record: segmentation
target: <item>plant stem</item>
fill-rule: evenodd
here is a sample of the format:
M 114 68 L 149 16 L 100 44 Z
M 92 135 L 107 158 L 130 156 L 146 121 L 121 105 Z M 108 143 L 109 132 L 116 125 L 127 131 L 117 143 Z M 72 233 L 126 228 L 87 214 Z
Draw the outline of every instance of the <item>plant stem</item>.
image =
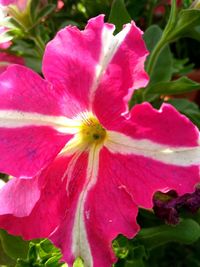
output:
M 36 46 L 38 50 L 38 54 L 42 57 L 44 52 L 45 46 L 45 45 L 40 37 L 41 36 L 36 35 L 34 36 L 31 37 L 31 38 L 35 43 Z
M 152 72 L 156 62 L 157 62 L 158 57 L 163 49 L 167 44 L 166 40 L 164 40 L 166 39 L 162 37 L 164 36 L 162 36 L 158 43 L 156 45 L 149 57 L 147 65 L 146 70 L 150 77 L 152 73 Z
M 176 23 L 176 17 L 177 11 L 176 4 L 176 0 L 172 0 L 172 5 L 170 14 L 168 22 L 163 32 L 161 39 L 160 39 L 150 55 L 149 58 L 146 69 L 147 73 L 151 76 L 152 72 L 159 55 L 165 46 L 170 43 L 171 39 L 170 38 L 170 34 L 174 27 Z

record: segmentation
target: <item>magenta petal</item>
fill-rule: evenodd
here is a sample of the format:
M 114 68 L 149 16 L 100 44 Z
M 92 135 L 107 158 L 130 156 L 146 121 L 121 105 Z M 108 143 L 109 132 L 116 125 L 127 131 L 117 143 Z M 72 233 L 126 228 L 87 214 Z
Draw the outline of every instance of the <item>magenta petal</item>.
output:
M 48 82 L 43 79 L 37 74 L 30 69 L 26 67 L 18 65 L 13 65 L 8 68 L 0 77 L 0 110 L 13 110 L 29 112 L 42 114 L 46 115 L 59 116 L 64 115 L 64 112 L 62 102 L 61 103 L 62 98 L 52 87 Z
M 148 53 L 142 38 L 142 32 L 136 27 L 134 23 L 126 25 L 122 31 L 118 35 L 114 36 L 114 25 L 106 23 L 104 23 L 102 15 L 90 20 L 84 31 L 80 31 L 75 27 L 67 27 L 59 32 L 56 36 L 47 46 L 44 57 L 43 66 L 43 71 L 45 76 L 63 95 L 67 102 L 69 102 L 67 116 L 71 117 L 85 110 L 90 110 L 94 112 L 100 120 L 107 126 L 106 121 L 112 121 L 112 116 L 119 115 L 127 110 L 127 101 L 130 97 L 134 89 L 144 87 L 148 82 L 148 77 L 144 70 L 144 62 Z
M 40 196 L 40 191 L 37 185 L 38 184 L 37 179 L 38 178 L 30 179 L 20 179 L 12 178 L 4 187 L 0 189 L 0 216 L 3 215 L 11 214 L 15 216 L 20 217 L 28 216 L 31 212 L 35 204 L 38 200 Z
M 49 84 L 45 81 L 37 74 L 27 68 L 17 65 L 15 65 L 8 68 L 0 77 L 0 152 L 1 156 L 0 161 L 0 171 L 17 177 L 22 176 L 30 177 L 35 175 L 51 161 L 60 151 L 69 139 L 69 135 L 60 133 L 52 124 L 45 121 L 49 115 L 52 121 L 53 121 L 62 114 L 59 97 Z
M 90 20 L 84 31 L 79 30 L 73 26 L 69 26 L 58 32 L 55 38 L 49 42 L 46 48 L 43 61 L 43 71 L 46 78 L 48 80 L 56 87 L 63 96 L 68 106 L 67 116 L 70 117 L 88 109 L 89 91 L 92 85 L 95 74 L 95 69 L 99 61 L 101 46 L 101 37 L 103 26 L 103 16 L 98 17 Z
M 144 69 L 144 63 L 148 53 L 146 49 L 145 44 L 142 38 L 142 33 L 140 29 L 136 27 L 135 23 L 133 22 L 130 24 L 125 25 L 124 29 L 118 34 L 119 36 L 120 44 L 114 54 L 111 60 L 105 69 L 105 70 L 99 85 L 96 90 L 93 104 L 93 108 L 94 112 L 106 128 L 110 128 L 114 123 L 114 126 L 117 122 L 116 120 L 119 115 L 128 111 L 128 107 L 127 102 L 131 97 L 134 90 L 146 86 L 148 82 L 148 76 Z
M 13 55 L 3 52 L 1 52 L 0 55 L 0 73 L 1 73 L 6 70 L 9 65 L 13 64 L 17 64 L 24 65 L 24 61 L 22 57 L 17 56 Z M 8 44 L 2 44 L 1 47 L 2 49 L 3 47 L 3 45 L 5 46 Z
M 74 167 L 68 189 L 68 199 L 66 199 L 68 206 L 65 218 L 50 238 L 63 252 L 63 258 L 67 263 L 71 267 L 75 258 L 80 256 L 83 259 L 86 266 L 95 267 L 101 266 L 110 267 L 112 263 L 116 262 L 116 258 L 112 250 L 112 241 L 119 234 L 123 234 L 130 238 L 136 234 L 139 228 L 136 222 L 137 208 L 129 192 L 122 187 L 118 180 L 115 179 L 113 172 L 110 172 L 110 166 L 105 163 L 105 159 L 106 153 L 104 148 L 100 153 L 98 177 L 90 177 L 92 180 L 88 180 L 86 169 L 88 159 L 86 154 L 82 154 L 78 159 Z
M 160 110 L 155 109 L 148 103 L 144 103 L 135 106 L 130 113 L 130 117 L 128 120 L 124 120 L 115 130 L 122 132 L 127 135 L 137 139 L 147 139 L 156 142 L 156 143 L 174 146 L 190 146 L 197 146 L 199 141 L 199 132 L 197 128 L 186 116 L 182 115 L 172 106 L 168 104 L 163 104 Z
M 0 200 L 0 227 L 5 229 L 15 235 L 22 235 L 24 239 L 44 238 L 49 236 L 59 224 L 63 216 L 64 216 L 67 205 L 65 183 L 60 179 L 65 171 L 69 159 L 59 158 L 47 169 L 42 172 L 40 176 L 32 179 L 17 179 L 13 178 L 1 191 Z
M 136 204 L 143 207 L 148 208 L 152 208 L 153 206 L 152 200 L 153 194 L 157 191 L 161 191 L 166 192 L 172 189 L 176 190 L 179 194 L 183 194 L 194 190 L 194 186 L 199 182 L 199 166 L 192 166 L 186 167 L 167 164 L 148 158 L 141 156 L 133 155 L 129 155 L 113 154 L 107 151 L 107 155 L 105 155 L 107 169 L 110 165 L 110 172 L 115 173 L 115 177 L 121 185 L 133 198 Z
M 147 103 L 135 106 L 132 110 L 129 119 L 125 119 L 118 127 L 118 132 L 112 131 L 109 134 L 108 143 L 104 145 L 110 150 L 105 160 L 108 165 L 117 178 L 133 197 L 136 204 L 149 208 L 152 208 L 152 197 L 155 192 L 159 190 L 164 192 L 173 189 L 182 194 L 193 191 L 195 186 L 200 180 L 199 172 L 200 160 L 199 132 L 189 119 L 179 113 L 171 105 L 163 105 L 160 110 L 157 110 Z
M 22 177 L 31 177 L 35 175 L 39 172 L 51 162 L 56 156 L 67 142 L 69 137 L 60 134 L 55 130 L 48 127 L 36 127 L 25 127 L 10 129 L 0 128 L 0 152 L 1 156 L 0 161 L 0 172 L 9 174 L 13 176 Z
M 29 1 L 30 0 L 0 0 L 0 4 L 4 6 L 12 5 L 16 5 L 19 9 L 21 12 L 25 9 Z

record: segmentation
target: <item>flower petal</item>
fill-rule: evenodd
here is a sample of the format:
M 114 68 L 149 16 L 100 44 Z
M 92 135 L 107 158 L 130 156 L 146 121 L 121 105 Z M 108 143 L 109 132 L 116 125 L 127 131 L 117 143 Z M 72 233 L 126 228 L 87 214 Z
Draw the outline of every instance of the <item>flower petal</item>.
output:
M 92 148 L 87 157 L 87 153 L 83 153 L 73 165 L 73 170 L 68 171 L 67 178 L 71 181 L 67 183 L 68 195 L 68 206 L 65 218 L 50 238 L 63 252 L 63 258 L 71 267 L 76 257 L 81 257 L 84 261 L 85 266 L 92 267 L 104 266 L 108 267 L 117 260 L 112 250 L 112 241 L 120 232 L 130 238 L 136 234 L 139 228 L 136 223 L 137 209 L 130 194 L 125 190 L 120 185 L 114 178 L 114 173 L 110 173 L 110 169 L 104 162 L 104 149 Z
M 109 57 L 110 61 L 107 62 L 106 67 L 103 68 L 102 72 L 102 76 L 94 94 L 92 109 L 93 111 L 106 128 L 110 128 L 112 124 L 117 124 L 116 119 L 123 113 L 128 112 L 128 101 L 131 97 L 134 90 L 146 86 L 148 82 L 148 77 L 144 69 L 144 63 L 148 53 L 146 49 L 145 44 L 142 38 L 142 33 L 140 29 L 136 27 L 135 23 L 133 22 L 124 26 L 123 30 L 113 37 L 111 31 L 104 29 L 104 35 L 103 42 L 106 42 L 107 53 L 104 53 L 104 58 Z
M 24 61 L 22 57 L 17 56 L 13 55 L 3 52 L 1 52 L 0 55 L 0 73 L 1 73 L 6 70 L 9 65 L 13 64 L 17 64 L 24 65 Z M 0 48 L 4 48 L 2 47 L 3 45 L 5 46 L 6 44 L 2 44 L 1 47 Z
M 0 162 L 0 171 L 15 176 L 25 176 L 29 177 L 34 175 L 48 164 L 60 151 L 69 139 L 69 135 L 62 133 L 60 129 L 63 128 L 64 113 L 59 96 L 46 81 L 32 71 L 22 66 L 15 65 L 8 68 L 0 77 L 0 151 L 1 155 Z
M 159 110 L 155 110 L 148 104 L 137 105 L 132 111 L 130 120 L 124 121 L 124 126 L 118 128 L 121 132 L 112 131 L 108 132 L 108 138 L 105 145 L 109 151 L 106 160 L 108 164 L 118 178 L 131 194 L 137 204 L 148 208 L 152 208 L 152 197 L 155 192 L 159 190 L 164 192 L 173 189 L 182 194 L 193 191 L 195 186 L 200 180 L 199 172 L 200 158 L 199 131 L 186 117 L 180 114 L 170 105 L 165 105 Z
M 72 103 L 68 108 L 68 112 L 67 116 L 70 117 L 87 110 L 94 111 L 100 120 L 104 118 L 106 109 L 112 115 L 116 114 L 118 115 L 126 110 L 127 106 L 123 100 L 127 100 L 130 96 L 134 89 L 147 85 L 148 77 L 144 70 L 144 61 L 147 55 L 147 51 L 144 44 L 141 31 L 136 27 L 134 23 L 126 25 L 122 31 L 113 37 L 114 27 L 112 24 L 104 23 L 102 15 L 90 20 L 84 31 L 80 31 L 75 27 L 67 27 L 59 32 L 56 36 L 47 46 L 44 57 L 43 66 L 43 71 L 46 78 L 57 88 L 61 91 L 66 101 Z M 111 109 L 113 103 L 117 108 Z
M 37 186 L 37 179 L 22 179 L 12 178 L 12 180 L 11 180 L 4 185 L 0 190 L 0 216 L 2 215 L 9 214 L 13 214 L 14 216 L 21 217 L 28 216 L 31 212 L 35 204 L 38 200 L 40 196 L 40 191 L 38 187 Z
M 3 228 L 13 235 L 21 235 L 25 239 L 44 238 L 49 236 L 59 224 L 61 220 L 64 216 L 67 204 L 66 199 L 66 187 L 65 182 L 61 180 L 61 178 L 66 169 L 66 166 L 70 158 L 59 157 L 50 167 L 42 172 L 40 176 L 30 179 L 20 179 L 14 178 L 0 190 L 0 227 Z
M 161 144 L 168 146 L 179 147 L 194 147 L 199 145 L 199 132 L 197 128 L 186 116 L 182 115 L 172 106 L 168 104 L 163 104 L 159 110 L 155 109 L 148 103 L 144 103 L 135 106 L 130 113 L 130 118 L 126 120 L 121 121 L 121 124 L 116 127 L 115 130 L 133 138 L 140 139 L 147 139 L 156 143 Z

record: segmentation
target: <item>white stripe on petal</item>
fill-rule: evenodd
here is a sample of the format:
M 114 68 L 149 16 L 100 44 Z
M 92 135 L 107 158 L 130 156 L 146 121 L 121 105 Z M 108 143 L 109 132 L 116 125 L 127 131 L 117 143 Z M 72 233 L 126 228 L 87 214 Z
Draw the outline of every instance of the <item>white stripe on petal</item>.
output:
M 93 265 L 93 260 L 89 243 L 87 236 L 87 233 L 85 223 L 85 218 L 89 219 L 90 214 L 89 210 L 84 212 L 84 206 L 87 196 L 87 195 L 90 190 L 95 184 L 97 180 L 98 173 L 99 167 L 99 154 L 101 147 L 99 146 L 94 146 L 90 149 L 89 154 L 87 172 L 86 180 L 85 183 L 84 188 L 82 192 L 79 197 L 78 203 L 77 204 L 77 208 L 74 221 L 74 225 L 72 233 L 73 234 L 73 238 L 72 242 L 73 246 L 73 253 L 75 257 L 81 257 L 84 261 L 84 266 L 87 267 L 92 267 Z
M 3 188 L 6 183 L 2 180 L 0 178 L 0 189 Z
M 102 77 L 113 57 L 124 40 L 126 36 L 130 30 L 131 26 L 131 24 L 127 24 L 118 34 L 114 36 L 113 33 L 115 29 L 112 25 L 105 25 L 102 32 L 102 42 L 101 46 L 102 48 L 99 63 L 96 67 L 96 75 L 95 73 L 93 84 L 90 93 L 90 105 L 92 105 L 96 89 L 97 89 Z
M 32 113 L 20 111 L 8 110 L 1 110 L 0 113 L 0 127 L 9 128 L 13 128 L 31 126 L 50 126 L 63 133 L 67 133 L 72 134 L 77 133 L 81 123 L 79 120 L 69 119 L 63 116 L 50 116 L 36 113 Z
M 147 157 L 159 161 L 163 163 L 181 166 L 200 165 L 200 145 L 195 147 L 177 147 L 162 145 L 146 139 L 138 140 L 139 139 L 134 139 L 121 133 L 112 131 L 107 131 L 108 138 L 105 143 L 106 148 L 113 153 L 118 153 L 126 155 L 132 154 Z

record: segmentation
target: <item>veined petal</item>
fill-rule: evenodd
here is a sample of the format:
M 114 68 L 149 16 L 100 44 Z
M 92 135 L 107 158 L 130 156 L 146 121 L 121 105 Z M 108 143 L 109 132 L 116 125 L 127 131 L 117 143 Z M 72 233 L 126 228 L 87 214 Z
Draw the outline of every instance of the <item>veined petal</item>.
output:
M 20 179 L 12 178 L 12 180 L 11 180 L 4 185 L 0 190 L 0 216 L 3 215 L 11 214 L 18 217 L 23 217 L 28 216 L 31 212 L 35 204 L 38 200 L 40 196 L 40 191 L 37 185 L 38 181 L 37 182 L 37 178 L 33 179 Z
M 69 206 L 64 219 L 54 232 L 50 238 L 63 252 L 63 258 L 67 263 L 71 267 L 76 257 L 81 257 L 84 261 L 84 266 L 91 267 L 96 267 L 101 266 L 110 267 L 112 263 L 117 260 L 112 250 L 112 241 L 120 232 L 130 238 L 136 234 L 139 228 L 136 223 L 137 209 L 131 195 L 113 178 L 114 174 L 110 172 L 109 168 L 104 168 L 104 157 L 105 149 L 95 146 L 87 153 L 82 153 L 79 158 L 73 165 L 73 169 L 66 173 L 66 180 L 71 179 L 67 184 L 68 200 L 67 202 Z
M 174 147 L 194 147 L 199 145 L 199 131 L 197 127 L 185 116 L 181 114 L 172 106 L 168 104 L 163 104 L 159 110 L 153 108 L 148 102 L 134 106 L 130 113 L 130 115 L 128 119 L 121 118 L 120 124 L 116 125 L 112 130 L 118 131 L 126 135 L 138 140 L 145 139 L 152 141 L 156 143 Z
M 110 131 L 108 133 L 108 138 L 105 145 L 112 153 L 117 153 L 124 155 L 135 155 L 152 158 L 152 159 L 168 164 L 182 166 L 188 166 L 195 165 L 200 166 L 200 145 L 193 147 L 182 147 L 162 145 L 151 141 L 146 139 L 139 140 L 135 139 L 118 132 Z
M 60 223 L 64 216 L 67 204 L 67 197 L 65 181 L 61 181 L 62 174 L 66 171 L 66 167 L 71 159 L 71 157 L 59 157 L 45 170 L 37 177 L 30 179 L 24 179 L 12 178 L 12 180 L 1 189 L 0 202 L 0 227 L 6 230 L 13 235 L 21 235 L 24 239 L 43 238 L 48 237 Z
M 101 55 L 102 59 L 101 75 L 98 78 L 98 85 L 95 86 L 95 91 L 93 94 L 92 110 L 107 129 L 114 125 L 118 123 L 117 118 L 123 113 L 128 112 L 128 102 L 134 90 L 146 86 L 148 82 L 148 76 L 144 69 L 144 63 L 148 53 L 146 49 L 145 44 L 142 38 L 142 31 L 136 27 L 135 23 L 131 21 L 131 24 L 125 25 L 121 32 L 114 36 L 110 29 L 104 28 L 102 40 L 102 44 L 106 46 L 106 51 Z
M 199 133 L 197 128 L 184 116 L 178 113 L 174 108 L 169 105 L 165 105 L 159 110 L 154 109 L 147 103 L 137 106 L 132 110 L 130 119 L 124 121 L 123 125 L 119 129 L 120 132 L 108 131 L 108 137 L 105 143 L 106 148 L 108 149 L 106 162 L 111 166 L 111 170 L 115 171 L 115 177 L 120 180 L 121 184 L 130 192 L 137 204 L 148 208 L 152 208 L 152 197 L 155 192 L 159 190 L 164 192 L 173 189 L 182 194 L 193 191 L 195 184 L 199 183 L 200 179 L 199 173 L 200 163 L 200 152 Z
M 37 74 L 31 70 L 26 67 L 18 65 L 11 65 L 5 72 L 1 74 L 0 79 L 0 104 L 1 110 L 12 110 L 28 112 L 41 114 L 50 116 L 65 116 L 65 109 L 63 101 L 62 103 L 62 98 L 54 88 L 48 82 L 43 79 Z
M 90 20 L 84 31 L 80 31 L 75 27 L 69 26 L 59 31 L 54 39 L 47 44 L 43 60 L 43 71 L 45 78 L 51 82 L 63 96 L 63 97 L 68 104 L 67 109 L 67 116 L 71 117 L 75 116 L 81 112 L 89 109 L 89 91 L 92 86 L 97 64 L 98 64 L 101 51 L 101 35 L 103 27 L 103 17 L 100 16 L 95 19 Z
M 85 110 L 93 111 L 101 121 L 106 120 L 111 121 L 112 115 L 119 115 L 126 110 L 127 107 L 124 101 L 128 99 L 132 93 L 134 89 L 147 85 L 148 77 L 144 70 L 144 61 L 147 55 L 147 51 L 144 44 L 141 31 L 137 28 L 133 22 L 125 26 L 122 31 L 115 36 L 113 34 L 115 28 L 113 24 L 104 23 L 102 15 L 90 20 L 84 31 L 80 31 L 75 27 L 67 27 L 59 32 L 56 36 L 47 46 L 44 57 L 43 66 L 43 71 L 46 78 L 50 81 L 59 89 L 66 101 L 72 103 L 68 108 L 68 118 Z M 110 109 L 114 104 L 118 109 Z
M 113 153 L 108 150 L 105 154 L 105 163 L 107 167 L 110 167 L 110 173 L 114 173 L 114 177 L 121 185 L 132 197 L 137 205 L 147 208 L 152 208 L 153 206 L 152 200 L 153 194 L 157 191 L 167 192 L 172 189 L 176 190 L 180 194 L 184 194 L 189 192 L 193 192 L 195 184 L 199 183 L 199 166 L 180 166 L 172 164 L 167 164 L 147 157 L 130 154 L 125 155 L 120 153 Z
M 22 66 L 15 65 L 8 68 L 0 77 L 0 151 L 1 155 L 0 164 L 0 171 L 15 176 L 22 177 L 24 176 L 29 177 L 34 176 L 42 169 L 58 154 L 69 139 L 72 133 L 77 131 L 73 121 L 70 127 L 71 120 L 64 118 L 63 105 L 60 103 L 61 99 L 51 86 L 38 75 L 29 69 Z

